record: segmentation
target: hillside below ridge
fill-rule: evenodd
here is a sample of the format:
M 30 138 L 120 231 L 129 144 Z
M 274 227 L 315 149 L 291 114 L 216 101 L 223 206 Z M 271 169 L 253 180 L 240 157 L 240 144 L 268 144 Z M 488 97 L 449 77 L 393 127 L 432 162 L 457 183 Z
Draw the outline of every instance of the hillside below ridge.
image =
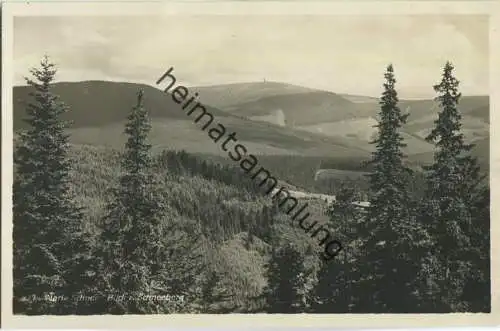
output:
M 241 83 L 206 86 L 200 91 L 199 102 L 205 106 L 215 119 L 240 135 L 242 140 L 258 154 L 337 155 L 367 158 L 374 147 L 369 143 L 376 131 L 373 126 L 376 121 L 378 110 L 378 100 L 372 97 L 340 94 L 276 82 Z M 121 142 L 121 126 L 126 119 L 126 114 L 134 105 L 137 91 L 142 88 L 145 92 L 145 107 L 150 111 L 153 127 L 153 144 L 159 148 L 170 145 L 195 152 L 209 151 L 219 154 L 218 148 L 180 107 L 169 94 L 157 87 L 144 84 L 95 80 L 78 82 L 59 82 L 54 84 L 54 91 L 71 109 L 70 113 L 64 114 L 64 118 L 73 122 L 71 131 L 75 138 L 74 143 L 106 144 L 114 147 Z M 434 100 L 400 100 L 400 109 L 411 114 L 403 130 L 408 147 L 405 152 L 412 155 L 428 155 L 434 147 L 423 139 L 434 125 L 438 108 Z M 488 143 L 481 143 L 489 140 L 489 96 L 463 96 L 461 102 L 463 131 L 469 142 L 481 142 L 479 154 L 484 160 L 489 158 Z M 23 119 L 30 88 L 26 86 L 16 86 L 13 93 L 14 105 L 14 131 L 26 126 Z M 217 108 L 203 100 L 215 95 L 229 95 L 232 103 L 229 108 Z M 191 95 L 197 90 L 192 87 L 188 87 Z

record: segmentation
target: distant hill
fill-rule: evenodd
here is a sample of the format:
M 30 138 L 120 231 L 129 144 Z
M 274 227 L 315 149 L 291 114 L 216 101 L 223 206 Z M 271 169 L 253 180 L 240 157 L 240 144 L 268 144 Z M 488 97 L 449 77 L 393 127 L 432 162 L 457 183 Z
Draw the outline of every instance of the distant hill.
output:
M 274 82 L 261 82 L 221 85 L 189 88 L 190 93 L 198 92 L 200 100 L 216 118 L 221 123 L 229 130 L 236 132 L 238 141 L 243 141 L 250 152 L 255 154 L 321 156 L 362 159 L 369 158 L 373 145 L 369 144 L 376 134 L 375 124 L 379 109 L 378 99 L 366 96 L 339 94 Z M 99 81 L 55 84 L 54 91 L 72 110 L 64 116 L 74 123 L 70 132 L 74 143 L 118 147 L 124 145 L 123 124 L 129 111 L 136 101 L 136 93 L 141 87 L 145 92 L 145 105 L 151 113 L 153 128 L 151 139 L 156 149 L 184 149 L 191 152 L 227 155 L 185 113 L 170 95 L 154 87 L 140 84 Z M 406 153 L 411 155 L 411 161 L 428 161 L 434 147 L 423 139 L 434 125 L 438 109 L 436 102 L 432 100 L 401 100 L 400 109 L 411 114 L 403 133 L 407 144 Z M 460 104 L 463 117 L 463 131 L 468 141 L 478 143 L 475 152 L 482 160 L 489 160 L 489 144 L 489 98 L 485 96 L 464 96 Z M 30 88 L 25 86 L 14 87 L 14 130 L 26 127 L 22 120 Z
M 85 127 L 100 127 L 125 120 L 129 110 L 133 107 L 136 102 L 137 93 L 140 88 L 144 89 L 146 96 L 144 102 L 149 111 L 152 118 L 165 118 L 185 120 L 187 116 L 172 99 L 170 95 L 165 94 L 160 90 L 147 85 L 130 83 L 119 83 L 104 81 L 86 81 L 82 82 L 56 83 L 53 89 L 54 93 L 61 96 L 61 100 L 71 108 L 71 112 L 66 114 L 66 119 L 72 119 L 74 128 Z M 27 95 L 34 90 L 27 86 L 16 86 L 13 91 L 14 109 L 14 130 L 25 126 L 23 121 L 24 103 L 31 98 Z M 208 105 L 209 111 L 218 116 L 228 116 L 228 114 Z
M 337 121 L 349 118 L 368 116 L 368 112 L 363 112 L 363 108 L 335 93 L 318 91 L 313 92 L 299 93 L 285 95 L 269 96 L 263 97 L 258 100 L 239 104 L 231 113 L 246 116 L 264 115 L 276 109 L 282 109 L 285 114 L 287 125 L 295 127 L 314 124 L 326 121 Z
M 359 95 L 341 94 L 342 97 L 354 103 L 361 103 L 378 104 L 380 100 L 374 97 L 363 96 Z
M 487 123 L 490 123 L 489 114 L 489 104 L 485 105 L 475 108 L 472 109 L 467 112 L 468 115 L 478 117 L 482 119 Z
M 261 99 L 261 98 L 269 96 L 275 96 L 311 92 L 316 90 L 299 86 L 275 82 L 250 82 L 248 83 L 224 84 L 220 85 L 200 86 L 190 87 L 190 90 L 198 92 L 203 103 L 205 103 L 221 109 L 228 110 L 232 109 L 232 106 Z
M 231 84 L 227 85 L 232 94 L 221 103 L 217 97 L 222 93 L 220 85 L 213 89 L 209 87 L 204 87 L 199 90 L 201 98 L 205 98 L 208 104 L 217 105 L 221 109 L 235 115 L 258 121 L 263 121 L 332 137 L 341 137 L 345 140 L 354 143 L 361 149 L 372 150 L 370 143 L 376 133 L 375 125 L 379 106 L 377 98 L 367 96 L 340 94 L 312 89 L 305 89 L 294 85 L 275 83 L 264 82 L 258 83 Z M 433 146 L 425 141 L 425 137 L 432 128 L 439 109 L 438 104 L 433 100 L 400 100 L 399 105 L 403 112 L 410 113 L 407 124 L 403 129 L 406 142 L 408 146 L 406 153 L 414 155 L 424 155 L 433 151 Z M 463 131 L 467 140 L 471 142 L 489 140 L 489 96 L 462 96 L 460 104 L 462 115 Z M 488 159 L 487 149 L 481 148 L 476 152 L 484 159 Z M 271 91 L 276 94 L 270 96 Z
M 54 92 L 59 95 L 64 103 L 70 107 L 71 111 L 65 114 L 65 119 L 74 122 L 70 131 L 72 143 L 99 145 L 111 147 L 122 147 L 124 142 L 123 126 L 129 111 L 135 105 L 137 92 L 141 87 L 145 92 L 145 106 L 149 110 L 153 126 L 151 137 L 152 144 L 157 148 L 185 149 L 192 152 L 223 154 L 227 156 L 227 152 L 221 151 L 219 144 L 214 143 L 193 121 L 169 95 L 160 90 L 150 86 L 138 84 L 95 81 L 72 83 L 58 83 L 54 85 Z M 339 137 L 328 137 L 304 131 L 238 117 L 213 107 L 206 106 L 216 120 L 226 126 L 228 133 L 234 131 L 238 140 L 244 142 L 250 153 L 261 154 L 332 155 L 360 157 L 369 156 L 366 151 L 357 147 L 356 143 Z M 29 95 L 32 88 L 25 86 L 16 86 L 13 91 L 14 103 L 14 131 L 27 127 L 24 122 L 26 102 L 32 99 Z
M 375 117 L 378 111 L 378 98 L 368 96 L 341 94 L 276 82 L 256 82 L 252 83 L 242 83 L 197 87 L 191 87 L 190 90 L 199 92 L 200 98 L 204 103 L 241 116 L 265 116 L 278 109 L 282 109 L 286 116 L 288 125 L 299 126 L 316 124 L 325 120 L 332 121 L 344 120 L 356 117 Z M 416 120 L 427 115 L 436 113 L 438 109 L 436 102 L 430 98 L 420 100 L 400 100 L 400 109 L 411 112 L 410 121 Z M 483 118 L 488 121 L 489 96 L 462 96 L 460 103 L 462 113 Z

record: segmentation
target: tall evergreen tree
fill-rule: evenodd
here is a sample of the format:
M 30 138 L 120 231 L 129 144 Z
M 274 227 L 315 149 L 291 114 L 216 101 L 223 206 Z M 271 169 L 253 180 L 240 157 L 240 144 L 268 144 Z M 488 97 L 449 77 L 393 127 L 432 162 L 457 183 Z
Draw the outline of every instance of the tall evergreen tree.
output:
M 459 82 L 453 75 L 453 65 L 448 61 L 444 68 L 441 82 L 433 87 L 438 94 L 436 100 L 441 108 L 434 128 L 425 139 L 430 142 L 435 144 L 436 150 L 434 157 L 434 162 L 431 166 L 426 168 L 427 172 L 428 186 L 427 194 L 434 198 L 451 198 L 456 197 L 461 199 L 469 206 L 473 206 L 482 196 L 483 190 L 478 190 L 482 179 L 477 159 L 469 154 L 474 144 L 465 144 L 464 136 L 461 132 L 461 115 L 458 107 L 461 94 L 458 90 Z
M 453 75 L 453 65 L 448 61 L 444 67 L 441 82 L 433 87 L 438 94 L 437 99 L 441 108 L 435 126 L 426 139 L 435 144 L 434 164 L 426 168 L 427 189 L 422 209 L 422 219 L 427 225 L 434 240 L 433 252 L 437 255 L 441 267 L 436 275 L 440 290 L 437 294 L 438 298 L 431 298 L 432 302 L 441 302 L 441 309 L 448 310 L 467 310 L 460 298 L 462 289 L 465 285 L 467 274 L 472 271 L 473 249 L 474 245 L 471 241 L 475 208 L 484 196 L 484 190 L 481 186 L 482 179 L 477 161 L 470 153 L 473 145 L 465 143 L 461 128 L 461 116 L 458 106 L 461 94 L 458 90 L 459 82 Z
M 107 207 L 107 213 L 103 220 L 100 244 L 97 253 L 101 262 L 101 276 L 98 284 L 105 296 L 98 306 L 101 311 L 115 314 L 130 313 L 160 313 L 185 312 L 197 308 L 188 306 L 201 291 L 199 276 L 205 267 L 201 252 L 201 230 L 195 222 L 182 217 L 165 203 L 169 196 L 167 192 L 163 192 L 164 179 L 154 173 L 155 166 L 151 154 L 151 145 L 146 140 L 151 128 L 147 110 L 143 107 L 143 90 L 137 95 L 137 103 L 128 116 L 125 132 L 128 136 L 121 164 L 122 171 L 117 188 L 112 190 L 111 199 Z M 144 296 L 165 295 L 182 297 L 186 300 L 155 301 Z
M 297 249 L 290 245 L 273 249 L 271 257 L 266 269 L 266 274 L 268 283 L 263 293 L 266 303 L 266 312 L 271 313 L 299 313 L 304 312 L 306 306 L 305 279 L 304 257 Z
M 365 261 L 360 262 L 366 269 L 362 293 L 368 296 L 361 301 L 366 306 L 367 311 L 393 313 L 411 311 L 413 304 L 412 283 L 418 263 L 417 251 L 413 251 L 414 232 L 417 228 L 413 218 L 405 179 L 410 171 L 403 163 L 404 155 L 402 149 L 405 145 L 400 130 L 401 126 L 405 123 L 408 115 L 401 112 L 398 103 L 393 66 L 389 65 L 385 74 L 384 90 L 380 102 L 381 109 L 379 113 L 378 130 L 378 137 L 372 142 L 376 147 L 371 162 L 373 169 L 368 176 L 371 190 L 370 204 L 365 222 L 362 229 L 362 237 L 367 238 L 364 243 Z
M 48 57 L 44 57 L 40 65 L 40 69 L 35 68 L 31 70 L 34 80 L 26 78 L 27 83 L 34 89 L 33 95 L 35 102 L 28 104 L 26 121 L 30 128 L 20 134 L 14 154 L 15 170 L 13 191 L 14 285 L 14 309 L 15 313 L 40 314 L 57 314 L 74 313 L 75 302 L 72 298 L 92 287 L 92 259 L 89 254 L 89 247 L 82 230 L 82 211 L 76 204 L 69 182 L 70 178 L 71 163 L 68 157 L 68 136 L 64 131 L 68 124 L 60 117 L 68 110 L 56 95 L 52 94 L 52 85 L 56 72 L 55 65 L 49 61 Z M 46 295 L 66 296 L 65 300 L 51 301 Z M 25 296 L 29 300 L 19 300 Z
M 141 296 L 153 294 L 152 283 L 153 275 L 157 274 L 162 268 L 165 247 L 162 244 L 163 231 L 162 220 L 166 211 L 166 207 L 158 190 L 158 186 L 151 171 L 152 161 L 150 154 L 151 145 L 147 141 L 147 136 L 151 128 L 147 111 L 143 105 L 143 90 L 137 95 L 137 103 L 128 116 L 125 132 L 128 136 L 122 161 L 122 172 L 118 188 L 113 191 L 113 197 L 107 208 L 108 212 L 103 223 L 103 229 L 100 240 L 102 246 L 100 252 L 103 264 L 104 288 L 108 295 L 114 295 L 113 299 L 106 302 L 106 309 L 112 313 L 145 313 L 154 311 L 155 307 L 151 301 L 140 301 L 136 299 Z M 124 294 L 128 295 L 132 300 L 114 300 Z

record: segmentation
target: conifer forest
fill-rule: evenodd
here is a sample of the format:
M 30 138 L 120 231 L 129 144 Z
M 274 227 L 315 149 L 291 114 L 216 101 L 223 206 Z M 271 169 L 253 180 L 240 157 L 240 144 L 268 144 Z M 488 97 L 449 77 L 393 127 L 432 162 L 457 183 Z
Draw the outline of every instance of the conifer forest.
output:
M 296 199 L 309 205 L 309 223 L 321 223 L 343 246 L 338 255 L 327 261 L 321 258 L 322 249 L 305 224 L 292 221 L 278 197 L 271 198 L 240 166 L 225 155 L 209 151 L 215 143 L 172 100 L 171 95 L 148 85 L 99 81 L 58 83 L 58 66 L 48 57 L 42 58 L 38 66 L 26 72 L 26 86 L 14 86 L 13 280 L 13 313 L 27 315 L 165 314 L 177 313 L 309 313 L 313 314 L 490 312 L 490 221 L 489 156 L 477 152 L 485 141 L 468 139 L 464 121 L 484 108 L 477 97 L 461 96 L 461 86 L 451 62 L 442 63 L 441 71 L 435 72 L 435 99 L 425 101 L 422 107 L 435 116 L 421 140 L 416 134 L 417 102 L 398 99 L 398 67 L 390 64 L 380 69 L 381 94 L 366 111 L 377 121 L 366 151 L 337 139 L 286 126 L 280 126 L 248 116 L 232 115 L 206 97 L 208 107 L 255 150 L 255 156 L 283 186 L 296 193 Z M 262 141 L 269 141 L 268 149 L 301 148 L 322 153 L 272 153 L 259 148 Z M 421 154 L 408 152 L 417 140 L 431 149 Z M 295 121 L 311 116 L 306 108 L 295 114 Z M 324 112 L 338 117 L 343 105 Z M 282 95 L 272 100 L 276 103 L 295 96 Z M 302 102 L 290 99 L 288 105 Z

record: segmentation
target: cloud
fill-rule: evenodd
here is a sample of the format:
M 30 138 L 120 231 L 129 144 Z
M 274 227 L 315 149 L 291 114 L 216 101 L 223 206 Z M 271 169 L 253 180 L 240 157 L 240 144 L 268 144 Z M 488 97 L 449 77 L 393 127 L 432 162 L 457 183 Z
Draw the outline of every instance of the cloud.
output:
M 127 81 L 154 82 L 165 69 L 173 65 L 181 81 L 204 85 L 249 81 L 273 80 L 339 92 L 356 94 L 379 95 L 385 67 L 388 63 L 394 63 L 400 94 L 410 97 L 433 95 L 432 86 L 439 78 L 442 66 L 447 59 L 455 64 L 465 93 L 488 93 L 488 45 L 475 40 L 487 40 L 488 30 L 481 16 L 464 17 L 432 16 L 222 16 L 189 16 L 173 15 L 147 17 L 99 17 L 15 18 L 15 73 L 26 71 L 27 63 L 47 52 L 59 63 L 62 78 L 74 80 L 95 73 L 97 79 L 120 77 Z

